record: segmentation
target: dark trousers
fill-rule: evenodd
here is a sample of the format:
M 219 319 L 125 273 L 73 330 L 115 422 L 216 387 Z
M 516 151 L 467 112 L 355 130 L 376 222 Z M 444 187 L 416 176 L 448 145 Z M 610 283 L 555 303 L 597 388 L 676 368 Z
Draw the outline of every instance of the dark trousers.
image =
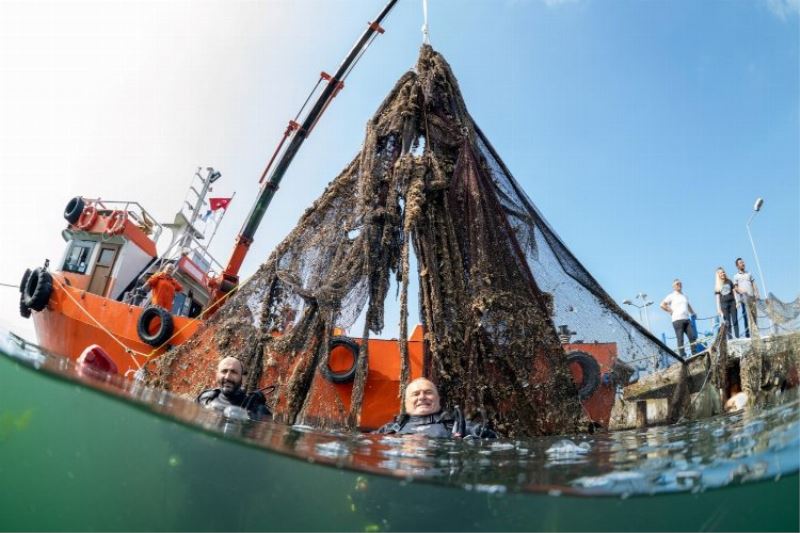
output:
M 722 300 L 720 304 L 722 312 L 723 318 L 728 327 L 727 334 L 728 339 L 732 338 L 731 331 L 731 326 L 737 339 L 739 336 L 739 327 L 737 318 L 736 303 L 734 299 L 726 301 Z
M 696 351 L 695 343 L 697 336 L 691 324 L 690 320 L 686 319 L 673 321 L 673 326 L 676 336 L 679 353 L 680 356 L 685 357 L 685 353 L 683 341 L 684 332 L 689 340 L 691 353 L 694 354 Z
M 755 300 L 752 298 L 742 297 L 740 301 L 740 310 L 744 326 L 744 336 L 748 338 L 751 337 L 750 327 L 752 326 L 757 334 L 757 325 L 755 320 L 756 316 L 756 309 Z
M 746 305 L 743 300 L 740 305 L 740 309 L 742 317 L 744 328 L 744 336 L 749 339 L 750 335 L 749 326 L 747 315 Z

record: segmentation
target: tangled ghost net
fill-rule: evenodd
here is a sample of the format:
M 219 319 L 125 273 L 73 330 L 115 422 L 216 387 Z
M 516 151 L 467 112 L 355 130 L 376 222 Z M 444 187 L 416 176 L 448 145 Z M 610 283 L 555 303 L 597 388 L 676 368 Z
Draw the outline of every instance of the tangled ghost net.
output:
M 277 384 L 273 398 L 277 420 L 290 423 L 357 426 L 370 358 L 368 342 L 363 342 L 348 411 L 342 416 L 343 404 L 330 399 L 332 416 L 307 416 L 307 406 L 320 398 L 312 385 L 316 373 L 327 366 L 329 340 L 335 328 L 349 329 L 363 316 L 363 339 L 383 331 L 385 302 L 393 277 L 399 286 L 401 390 L 409 380 L 408 337 L 408 289 L 410 276 L 419 276 L 420 315 L 425 327 L 424 369 L 451 405 L 459 405 L 468 413 L 483 412 L 500 432 L 513 436 L 571 432 L 580 429 L 581 407 L 553 321 L 569 313 L 583 318 L 586 335 L 604 342 L 615 340 L 628 346 L 655 344 L 630 328 L 629 320 L 579 264 L 541 218 L 470 117 L 448 63 L 429 46 L 423 46 L 416 69 L 402 76 L 369 123 L 362 151 L 329 186 L 251 280 L 187 343 L 161 361 L 162 380 L 182 364 L 185 370 L 212 342 L 220 354 L 241 358 L 248 370 L 248 386 L 252 389 L 265 382 Z M 417 272 L 411 272 L 410 254 L 416 255 Z M 569 320 L 570 328 L 581 328 L 580 320 Z

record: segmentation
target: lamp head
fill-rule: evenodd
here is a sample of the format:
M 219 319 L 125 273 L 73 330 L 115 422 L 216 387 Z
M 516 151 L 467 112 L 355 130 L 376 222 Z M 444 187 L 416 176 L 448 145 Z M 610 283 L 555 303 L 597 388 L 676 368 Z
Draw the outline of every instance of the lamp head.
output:
M 632 304 L 631 300 L 627 299 L 626 299 L 621 302 L 625 305 L 632 305 Z
M 209 182 L 213 184 L 216 181 L 222 176 L 220 172 L 216 170 L 211 167 L 207 167 L 208 174 L 208 178 Z
M 763 198 L 760 197 L 756 199 L 753 209 L 756 212 L 760 211 L 761 207 L 763 206 L 764 202 Z

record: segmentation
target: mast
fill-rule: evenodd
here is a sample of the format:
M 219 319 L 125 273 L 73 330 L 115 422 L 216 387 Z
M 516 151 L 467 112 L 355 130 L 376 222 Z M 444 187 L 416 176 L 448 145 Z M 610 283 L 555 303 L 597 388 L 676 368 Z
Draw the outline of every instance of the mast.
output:
M 258 196 L 237 237 L 229 260 L 222 274 L 210 283 L 213 290 L 212 301 L 216 302 L 208 313 L 213 313 L 221 302 L 221 298 L 238 284 L 238 274 L 258 228 L 269 205 L 283 177 L 298 151 L 332 100 L 344 87 L 344 81 L 352 68 L 377 35 L 386 31 L 379 25 L 398 1 L 390 0 L 385 6 L 374 21 L 369 23 L 366 29 L 342 62 L 333 76 L 322 72 L 316 86 L 296 117 L 290 121 L 283 137 L 263 172 L 259 181 L 262 184 Z M 300 125 L 298 121 L 305 107 L 316 89 L 323 81 L 327 83 Z M 284 142 L 291 137 L 288 146 L 282 151 Z

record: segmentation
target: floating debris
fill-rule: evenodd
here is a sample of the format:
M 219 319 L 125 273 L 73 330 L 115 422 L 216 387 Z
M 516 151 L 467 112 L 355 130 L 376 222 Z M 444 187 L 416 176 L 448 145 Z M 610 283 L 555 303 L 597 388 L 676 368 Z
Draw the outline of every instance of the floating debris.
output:
M 548 448 L 545 452 L 548 456 L 559 456 L 563 457 L 580 456 L 585 455 L 591 451 L 591 444 L 584 442 L 576 444 L 572 441 L 567 439 L 563 439 L 558 441 Z

